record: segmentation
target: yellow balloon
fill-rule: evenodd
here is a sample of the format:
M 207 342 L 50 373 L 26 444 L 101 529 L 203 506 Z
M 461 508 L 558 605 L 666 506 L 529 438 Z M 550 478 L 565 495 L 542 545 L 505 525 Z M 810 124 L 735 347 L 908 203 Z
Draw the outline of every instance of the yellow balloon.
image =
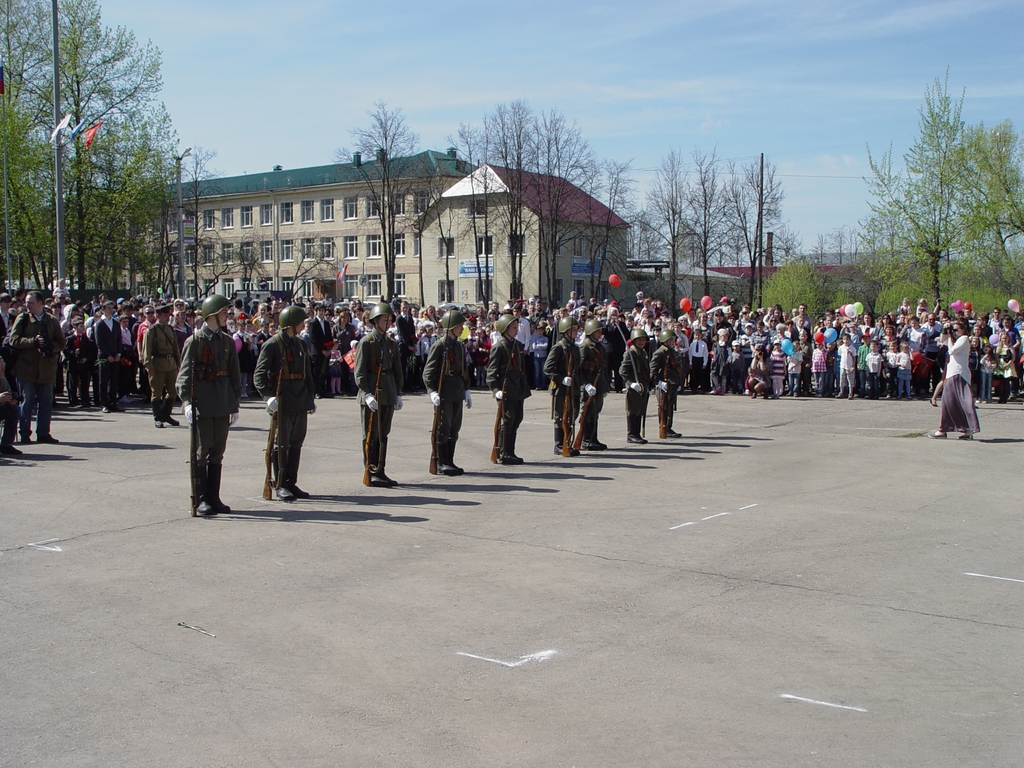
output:
M 468 327 L 464 327 L 460 335 L 460 339 L 464 341 L 470 337 L 470 332 Z

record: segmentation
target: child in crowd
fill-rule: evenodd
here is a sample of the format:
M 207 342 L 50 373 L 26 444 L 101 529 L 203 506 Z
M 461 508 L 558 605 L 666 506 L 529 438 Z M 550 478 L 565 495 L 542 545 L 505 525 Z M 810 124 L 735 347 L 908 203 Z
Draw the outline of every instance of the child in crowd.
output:
M 777 399 L 783 394 L 787 365 L 787 356 L 782 352 L 780 340 L 773 343 L 769 366 L 772 382 L 773 399 Z
M 330 378 L 330 392 L 333 396 L 342 394 L 341 383 L 342 350 L 335 344 L 330 353 L 328 367 L 328 374 Z
M 880 351 L 880 342 L 873 339 L 870 343 L 870 348 L 865 360 L 866 364 L 867 381 L 868 389 L 868 397 L 872 400 L 878 400 L 881 376 L 883 365 L 883 357 Z
M 815 343 L 812 355 L 811 366 L 815 384 L 815 397 L 820 398 L 825 397 L 826 383 L 826 377 L 828 369 L 827 364 L 827 354 L 824 343 Z
M 851 336 L 847 333 L 843 335 L 840 346 L 837 351 L 837 363 L 839 371 L 839 393 L 835 396 L 840 399 L 845 393 L 848 399 L 854 399 L 856 390 L 856 354 L 851 345 Z
M 731 342 L 731 352 L 729 356 L 730 380 L 730 388 L 733 393 L 740 394 L 744 392 L 744 385 L 746 376 L 747 362 L 743 356 L 741 341 L 736 339 Z
M 980 372 L 980 382 L 977 403 L 991 403 L 993 384 L 993 371 L 995 370 L 997 362 L 995 356 L 993 347 L 989 344 L 985 344 L 983 353 L 979 364 Z
M 895 364 L 897 371 L 897 399 L 901 399 L 905 396 L 908 401 L 912 399 L 911 390 L 911 383 L 912 375 L 910 345 L 906 340 L 900 343 L 900 350 L 895 357 Z
M 788 382 L 788 392 L 789 396 L 794 397 L 798 396 L 803 365 L 803 349 L 799 343 L 793 343 L 793 353 L 788 356 L 787 364 Z

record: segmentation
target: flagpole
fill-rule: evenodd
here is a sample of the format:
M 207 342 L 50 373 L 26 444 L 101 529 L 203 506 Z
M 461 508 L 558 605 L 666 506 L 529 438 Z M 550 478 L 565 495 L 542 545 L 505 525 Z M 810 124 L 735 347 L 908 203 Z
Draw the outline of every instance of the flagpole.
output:
M 5 247 L 6 261 L 5 289 L 10 289 L 12 285 L 11 273 L 12 269 L 9 239 L 9 209 L 8 186 L 8 162 L 6 132 L 6 87 L 0 95 L 2 102 L 3 161 L 4 209 Z M 0 77 L 2 77 L 2 60 L 0 60 Z
M 64 207 L 62 169 L 62 151 L 59 131 L 55 143 L 55 198 L 56 220 L 57 274 L 58 281 L 63 281 L 66 277 L 66 269 L 64 235 Z M 60 109 L 59 33 L 58 22 L 58 0 L 52 1 L 53 62 L 53 74 L 54 86 L 53 90 L 54 126 L 60 125 L 62 119 Z M 84 275 L 79 275 L 80 286 L 84 287 Z

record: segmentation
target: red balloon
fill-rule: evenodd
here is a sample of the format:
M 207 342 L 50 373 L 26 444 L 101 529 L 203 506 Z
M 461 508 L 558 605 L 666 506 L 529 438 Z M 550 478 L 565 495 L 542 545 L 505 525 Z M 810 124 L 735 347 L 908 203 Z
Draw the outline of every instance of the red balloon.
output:
M 825 340 L 824 332 L 819 331 L 814 334 L 814 339 L 816 343 L 823 343 Z
M 964 302 L 963 307 L 967 310 L 972 310 L 973 308 L 972 303 L 968 301 L 969 302 Z
M 680 301 L 680 308 L 684 313 L 688 313 L 692 307 L 692 301 L 688 298 L 682 298 Z
M 611 274 L 608 279 L 609 284 L 613 287 L 618 287 L 621 285 L 621 281 L 620 277 L 616 274 Z
M 713 304 L 713 300 L 710 296 L 704 295 L 700 302 L 701 307 L 706 311 L 710 309 Z

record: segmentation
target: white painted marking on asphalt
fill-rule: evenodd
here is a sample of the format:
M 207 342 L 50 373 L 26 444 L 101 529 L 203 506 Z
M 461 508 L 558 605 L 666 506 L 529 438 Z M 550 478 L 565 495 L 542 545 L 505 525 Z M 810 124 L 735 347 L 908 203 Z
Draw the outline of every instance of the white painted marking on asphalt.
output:
M 739 512 L 740 511 L 752 508 L 758 506 L 758 505 L 759 504 L 755 503 L 739 508 Z
M 1019 583 L 1024 583 L 1024 580 L 1003 577 L 993 576 L 975 573 L 964 573 L 965 576 L 971 576 L 1012 582 Z
M 702 519 L 701 521 L 704 521 L 712 519 L 718 517 L 731 514 L 732 513 L 726 512 L 721 512 L 723 513 L 718 513 L 714 515 L 703 518 Z
M 457 652 L 457 655 L 476 659 L 498 664 L 509 668 L 513 668 L 521 666 L 531 661 L 543 661 L 551 658 L 559 652 L 556 650 L 546 650 L 539 652 L 525 655 L 513 662 L 508 662 L 463 652 Z
M 687 522 L 673 527 L 672 527 L 668 530 L 675 530 L 679 528 L 697 524 L 694 522 Z
M 52 542 L 60 541 L 59 537 L 33 543 L 29 543 L 26 545 L 40 550 L 58 552 L 63 552 L 60 546 L 43 546 Z
M 781 694 L 780 698 L 804 702 L 835 708 L 865 713 L 869 710 L 863 708 L 848 706 L 827 702 L 817 700 L 786 694 Z

